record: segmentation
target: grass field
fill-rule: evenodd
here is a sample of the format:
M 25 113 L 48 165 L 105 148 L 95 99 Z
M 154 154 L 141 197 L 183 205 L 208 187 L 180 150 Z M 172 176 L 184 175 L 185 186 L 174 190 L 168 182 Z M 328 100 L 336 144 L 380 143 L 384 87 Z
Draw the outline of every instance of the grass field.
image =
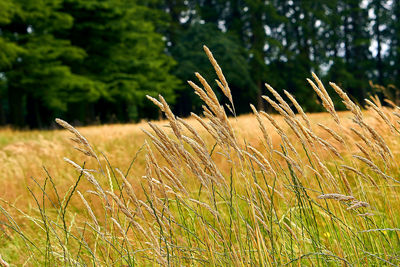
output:
M 315 75 L 310 84 L 328 113 L 305 114 L 288 95 L 288 103 L 270 87 L 276 100 L 265 98 L 280 115 L 272 115 L 254 110 L 254 114 L 228 118 L 225 111 L 234 109 L 228 86 L 213 57 L 207 53 L 219 77 L 220 88 L 231 104 L 229 108 L 223 109 L 205 80 L 197 75 L 204 89 L 191 84 L 205 103 L 203 116 L 182 120 L 174 116 L 163 99 L 151 99 L 164 113 L 168 120 L 134 125 L 115 125 L 75 128 L 63 121 L 57 121 L 65 130 L 20 132 L 4 129 L 0 131 L 1 200 L 0 205 L 0 265 L 126 265 L 151 266 L 155 264 L 177 266 L 280 266 L 284 265 L 321 266 L 396 266 L 400 264 L 399 165 L 399 107 L 383 107 L 376 98 L 369 102 L 368 110 L 360 110 L 336 84 L 331 84 L 349 111 L 337 113 L 324 87 Z

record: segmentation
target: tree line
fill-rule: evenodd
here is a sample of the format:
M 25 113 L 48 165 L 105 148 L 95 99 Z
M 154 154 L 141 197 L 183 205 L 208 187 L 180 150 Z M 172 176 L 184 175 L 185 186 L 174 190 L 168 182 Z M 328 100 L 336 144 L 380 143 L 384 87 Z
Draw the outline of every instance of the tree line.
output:
M 172 106 L 175 113 L 184 116 L 199 109 L 201 104 L 186 82 L 195 78 L 193 74 L 196 70 L 212 82 L 216 76 L 201 48 L 205 43 L 213 52 L 228 79 L 238 113 L 249 112 L 249 103 L 256 103 L 259 109 L 267 109 L 261 98 L 261 94 L 268 94 L 263 82 L 267 82 L 279 92 L 285 89 L 294 95 L 307 112 L 319 111 L 320 106 L 305 79 L 313 71 L 325 81 L 331 80 L 338 83 L 360 104 L 371 93 L 397 100 L 400 83 L 400 1 L 366 0 L 323 0 L 319 1 L 297 0 L 58 0 L 0 0 L 0 125 L 10 124 L 19 127 L 49 127 L 56 116 L 81 124 L 137 121 L 144 118 L 157 118 L 160 114 L 145 98 L 146 94 L 153 95 L 162 94 Z M 369 81 L 386 87 L 371 86 Z

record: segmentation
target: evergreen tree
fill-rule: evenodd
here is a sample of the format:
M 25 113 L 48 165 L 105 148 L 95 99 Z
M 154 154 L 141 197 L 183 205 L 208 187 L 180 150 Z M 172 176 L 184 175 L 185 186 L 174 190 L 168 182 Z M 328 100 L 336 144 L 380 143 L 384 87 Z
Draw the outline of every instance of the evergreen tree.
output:
M 65 109 L 65 103 L 58 91 L 76 81 L 75 77 L 64 63 L 65 60 L 80 60 L 85 53 L 80 49 L 72 46 L 68 40 L 55 38 L 54 33 L 59 30 L 71 27 L 73 21 L 69 15 L 58 11 L 62 1 L 50 1 L 16 0 L 9 3 L 12 8 L 7 11 L 8 18 L 2 20 L 1 29 L 1 37 L 10 48 L 2 51 L 7 59 L 1 65 L 3 75 L 8 96 L 9 122 L 20 127 L 24 126 L 27 117 L 29 123 L 33 126 L 42 126 L 43 115 L 50 111 Z
M 174 64 L 173 59 L 165 54 L 163 36 L 155 32 L 155 26 L 161 18 L 154 17 L 158 12 L 135 2 L 119 0 L 92 1 L 70 0 L 45 0 L 41 1 L 27 0 L 18 0 L 8 1 L 0 0 L 0 95 L 3 99 L 0 103 L 0 123 L 7 115 L 9 123 L 21 127 L 27 124 L 32 127 L 40 127 L 51 124 L 55 115 L 87 122 L 93 121 L 96 115 L 100 115 L 102 120 L 108 120 L 114 114 L 119 121 L 135 120 L 141 117 L 157 117 L 155 110 L 145 99 L 145 95 L 162 93 L 170 103 L 175 99 L 173 91 L 178 85 L 178 80 L 168 72 Z
M 370 44 L 370 34 L 368 31 L 368 26 L 369 22 L 368 17 L 368 10 L 362 7 L 362 0 L 350 0 L 341 2 L 340 9 L 339 11 L 342 21 L 341 39 L 343 40 L 343 51 L 344 55 L 343 59 L 337 60 L 328 73 L 328 79 L 341 82 L 341 86 L 347 90 L 349 94 L 362 104 L 364 99 L 367 97 L 367 92 L 369 88 L 368 82 L 371 77 L 370 73 L 371 65 L 371 54 L 369 50 Z
M 104 1 L 94 1 L 66 0 L 62 9 L 74 18 L 74 26 L 62 34 L 76 46 L 84 50 L 87 55 L 83 61 L 71 66 L 75 73 L 87 76 L 101 85 L 91 100 L 86 100 L 80 95 L 70 102 L 76 102 L 75 107 L 84 107 L 82 118 L 90 118 L 91 114 L 100 114 L 102 120 L 109 120 L 113 114 L 121 121 L 135 120 L 145 117 L 156 117 L 158 113 L 154 114 L 155 110 L 145 99 L 146 94 L 154 95 L 159 93 L 163 94 L 169 102 L 173 103 L 174 97 L 173 90 L 177 87 L 178 81 L 168 73 L 174 63 L 172 59 L 164 54 L 164 42 L 161 35 L 155 32 L 154 23 L 148 18 L 151 11 L 148 7 L 138 5 L 131 1 L 108 0 Z M 89 103 L 97 101 L 94 106 Z M 76 116 L 80 114 L 72 114 Z
M 388 88 L 387 96 L 400 105 L 400 69 L 399 65 L 400 61 L 400 24 L 397 22 L 400 18 L 400 5 L 399 1 L 393 1 L 392 5 L 387 8 L 388 12 L 388 19 L 386 23 L 388 36 L 387 39 L 388 48 L 387 55 L 384 60 L 385 64 L 387 67 L 387 78 L 386 85 L 391 85 Z
M 373 16 L 371 20 L 372 32 L 372 38 L 376 43 L 376 58 L 374 58 L 377 75 L 375 75 L 379 84 L 382 85 L 384 84 L 386 79 L 385 74 L 387 70 L 383 53 L 383 44 L 386 43 L 389 36 L 389 16 L 390 16 L 388 8 L 384 3 L 388 1 L 376 0 L 372 0 L 367 8 L 373 11 Z

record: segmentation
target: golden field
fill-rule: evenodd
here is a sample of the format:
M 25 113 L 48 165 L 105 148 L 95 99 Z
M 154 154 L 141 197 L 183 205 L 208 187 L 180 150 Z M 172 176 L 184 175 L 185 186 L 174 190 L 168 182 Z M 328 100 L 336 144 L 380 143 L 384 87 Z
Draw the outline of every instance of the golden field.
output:
M 45 167 L 54 178 L 57 184 L 67 190 L 76 179 L 76 175 L 70 165 L 63 160 L 64 156 L 78 163 L 87 162 L 88 165 L 93 162 L 73 148 L 74 144 L 70 139 L 70 134 L 64 130 L 48 130 L 20 131 L 9 129 L 0 129 L 0 164 L 3 168 L 0 188 L 8 188 L 0 192 L 0 197 L 5 200 L 12 200 L 17 204 L 23 205 L 34 200 L 26 197 L 28 192 L 27 187 L 35 184 L 32 177 L 42 182 L 46 176 Z M 95 149 L 105 154 L 114 167 L 126 170 L 137 153 L 146 153 L 139 151 L 148 137 L 141 129 L 152 129 L 144 122 L 137 124 L 119 124 L 98 126 L 76 127 L 89 141 Z M 231 118 L 231 122 L 237 130 L 240 139 L 251 144 L 260 151 L 264 150 L 256 118 L 252 115 L 243 115 L 235 119 Z M 328 113 L 315 113 L 308 115 L 314 125 L 321 123 L 329 127 L 334 127 L 335 123 Z M 138 156 L 137 162 L 135 161 L 131 179 L 138 180 L 144 175 L 145 163 L 144 156 Z M 192 125 L 205 139 L 212 140 L 206 130 L 192 117 L 185 120 Z M 281 143 L 279 135 L 270 123 L 266 128 L 271 135 L 273 141 L 278 147 Z M 336 142 L 325 130 L 318 126 L 313 130 L 320 136 L 331 141 Z M 351 125 L 350 112 L 339 112 L 343 124 Z M 272 115 L 285 130 L 289 130 L 282 116 Z M 155 121 L 154 123 L 160 126 L 168 127 L 168 121 Z M 341 153 L 347 153 L 345 146 L 337 146 Z M 370 119 L 374 124 L 378 125 L 382 122 L 371 117 Z M 218 165 L 223 168 L 226 161 L 220 160 Z M 354 147 L 354 154 L 358 148 Z
M 73 148 L 73 142 L 69 140 L 71 134 L 64 130 L 32 131 L 16 131 L 9 129 L 1 129 L 0 163 L 2 167 L 2 179 L 0 180 L 2 204 L 29 233 L 33 230 L 26 226 L 27 218 L 17 211 L 15 207 L 22 209 L 25 213 L 37 213 L 35 202 L 26 187 L 30 187 L 37 195 L 41 195 L 41 191 L 31 177 L 35 178 L 42 185 L 47 175 L 43 167 L 45 167 L 54 180 L 60 194 L 66 194 L 77 178 L 78 174 L 71 165 L 63 160 L 64 156 L 80 163 L 86 162 L 88 170 L 90 165 L 95 165 L 95 161 L 82 154 Z M 77 128 L 86 137 L 96 150 L 106 155 L 112 166 L 124 170 L 128 169 L 133 158 L 137 156 L 128 178 L 140 192 L 140 184 L 146 168 L 144 141 L 149 139 L 141 129 L 151 130 L 147 123 L 138 124 L 93 126 Z M 362 181 L 350 172 L 349 179 L 354 195 L 365 194 L 364 199 L 371 203 L 371 207 L 367 211 L 375 214 L 370 223 L 363 224 L 363 218 L 351 213 L 340 207 L 332 207 L 340 218 L 352 224 L 360 224 L 361 229 L 366 229 L 374 224 L 378 226 L 380 222 L 385 222 L 389 225 L 396 225 L 399 219 L 396 204 L 400 204 L 395 187 L 386 189 L 384 183 L 377 181 L 380 189 L 376 188 L 367 181 Z M 264 154 L 266 149 L 257 120 L 254 115 L 245 115 L 230 119 L 233 127 L 238 134 L 237 138 L 242 144 L 246 143 L 251 145 Z M 333 129 L 338 128 L 335 122 L 328 113 L 308 114 L 314 133 L 334 145 L 343 157 L 349 157 L 353 154 L 362 154 L 356 146 L 345 146 L 337 141 L 325 129 L 316 125 L 321 124 Z M 19 248 L 13 245 L 13 240 L 18 238 L 12 231 L 3 226 L 6 235 L 2 236 L 0 254 L 8 256 L 17 264 L 22 264 L 29 258 L 27 254 L 23 258 L 18 252 Z M 375 127 L 381 128 L 381 132 L 390 146 L 397 159 L 399 155 L 398 146 L 399 138 L 392 139 L 390 131 L 372 111 L 365 111 L 367 121 Z M 210 150 L 213 144 L 212 138 L 195 119 L 190 118 L 185 120 L 193 126 L 208 143 Z M 76 195 L 71 201 L 71 206 L 85 221 L 87 216 L 84 205 Z M 318 148 L 320 160 L 326 160 L 329 168 L 338 164 L 337 159 L 332 159 L 332 153 L 324 149 Z M 323 230 L 322 237 L 325 244 L 338 249 L 341 245 L 328 230 Z M 270 135 L 275 148 L 279 149 L 281 138 L 272 125 L 265 123 L 267 131 Z M 353 126 L 350 112 L 338 112 L 342 126 L 347 129 Z M 224 157 L 216 154 L 214 159 L 220 169 L 225 172 L 229 171 L 230 165 Z M 290 132 L 290 128 L 286 125 L 282 116 L 278 115 L 272 115 L 284 131 Z M 82 181 L 78 188 L 82 192 L 93 189 L 89 182 Z M 384 236 L 386 240 L 390 233 L 390 239 L 397 244 L 398 236 L 397 232 L 391 233 L 385 231 Z M 296 149 L 301 150 L 301 143 L 296 141 L 297 137 L 292 133 L 289 137 Z M 317 188 L 314 181 L 306 179 L 304 187 Z M 153 123 L 162 127 L 168 128 L 168 121 L 158 121 Z M 282 191 L 289 189 L 284 185 L 288 181 L 277 181 Z M 48 194 L 51 199 L 55 199 L 54 193 L 49 190 Z M 380 197 L 381 190 L 385 192 L 386 201 Z M 281 164 L 286 164 L 283 158 L 275 158 Z M 352 133 L 352 137 L 361 143 L 363 141 Z M 308 170 L 304 176 L 312 176 L 312 172 Z M 310 262 L 304 261 L 308 264 L 315 264 L 314 260 Z M 38 236 L 43 238 L 44 234 L 40 232 Z M 108 181 L 100 181 L 107 186 Z M 317 202 L 316 194 L 311 193 Z M 93 211 L 100 208 L 93 207 Z M 291 196 L 289 192 L 283 193 Z M 290 198 L 285 200 L 291 202 Z M 347 134 L 351 135 L 350 130 Z
M 210 51 L 204 48 L 219 78 L 217 82 L 228 103 L 227 108 L 221 105 L 213 90 L 200 74 L 195 73 L 201 86 L 188 82 L 205 103 L 201 117 L 193 113 L 191 118 L 181 119 L 175 116 L 163 98 L 149 98 L 163 113 L 167 120 L 133 125 L 110 125 L 76 128 L 61 119 L 55 120 L 64 130 L 42 131 L 15 131 L 4 129 L 0 131 L 0 163 L 2 167 L 0 183 L 0 266 L 22 265 L 35 266 L 85 266 L 91 264 L 97 266 L 391 266 L 400 265 L 400 207 L 399 174 L 400 108 L 389 101 L 384 106 L 376 97 L 366 101 L 366 109 L 361 109 L 335 83 L 329 83 L 349 111 L 338 112 L 322 82 L 313 73 L 313 80 L 307 79 L 327 113 L 306 114 L 291 95 L 285 92 L 285 99 L 270 86 L 265 84 L 274 99 L 263 97 L 279 115 L 272 115 L 252 107 L 254 114 L 234 117 L 234 103 L 227 82 Z

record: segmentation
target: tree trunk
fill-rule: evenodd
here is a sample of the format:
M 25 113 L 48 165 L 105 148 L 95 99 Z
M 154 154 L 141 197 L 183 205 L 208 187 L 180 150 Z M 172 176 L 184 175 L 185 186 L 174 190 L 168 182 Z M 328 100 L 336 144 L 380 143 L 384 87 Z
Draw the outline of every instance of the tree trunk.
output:
M 28 112 L 26 117 L 26 121 L 27 125 L 31 128 L 41 128 L 44 126 L 43 125 L 40 113 L 40 105 L 39 100 L 35 98 L 32 94 L 28 94 L 26 103 Z
M 4 105 L 0 100 L 0 124 L 1 126 L 6 124 L 5 114 Z
M 384 81 L 383 80 L 383 65 L 381 52 L 382 48 L 382 46 L 381 41 L 382 43 L 381 37 L 381 33 L 379 28 L 380 24 L 380 11 L 381 7 L 379 1 L 376 1 L 375 4 L 375 11 L 376 15 L 375 26 L 375 32 L 377 40 L 377 63 L 378 79 L 378 83 L 381 85 L 383 85 Z
M 265 56 L 264 49 L 265 41 L 266 37 L 263 22 L 263 3 L 259 2 L 257 6 L 253 6 L 250 10 L 251 16 L 250 22 L 252 35 L 250 40 L 251 42 L 251 52 L 253 55 L 251 62 L 253 77 L 258 89 L 257 94 L 257 106 L 259 110 L 264 110 L 263 99 L 261 98 L 263 90 L 263 77 L 264 71 L 266 66 L 264 56 Z
M 9 87 L 8 90 L 8 94 L 10 113 L 10 124 L 18 128 L 22 128 L 24 125 L 25 120 L 24 119 L 24 102 L 23 104 L 24 97 L 22 89 L 18 88 Z

